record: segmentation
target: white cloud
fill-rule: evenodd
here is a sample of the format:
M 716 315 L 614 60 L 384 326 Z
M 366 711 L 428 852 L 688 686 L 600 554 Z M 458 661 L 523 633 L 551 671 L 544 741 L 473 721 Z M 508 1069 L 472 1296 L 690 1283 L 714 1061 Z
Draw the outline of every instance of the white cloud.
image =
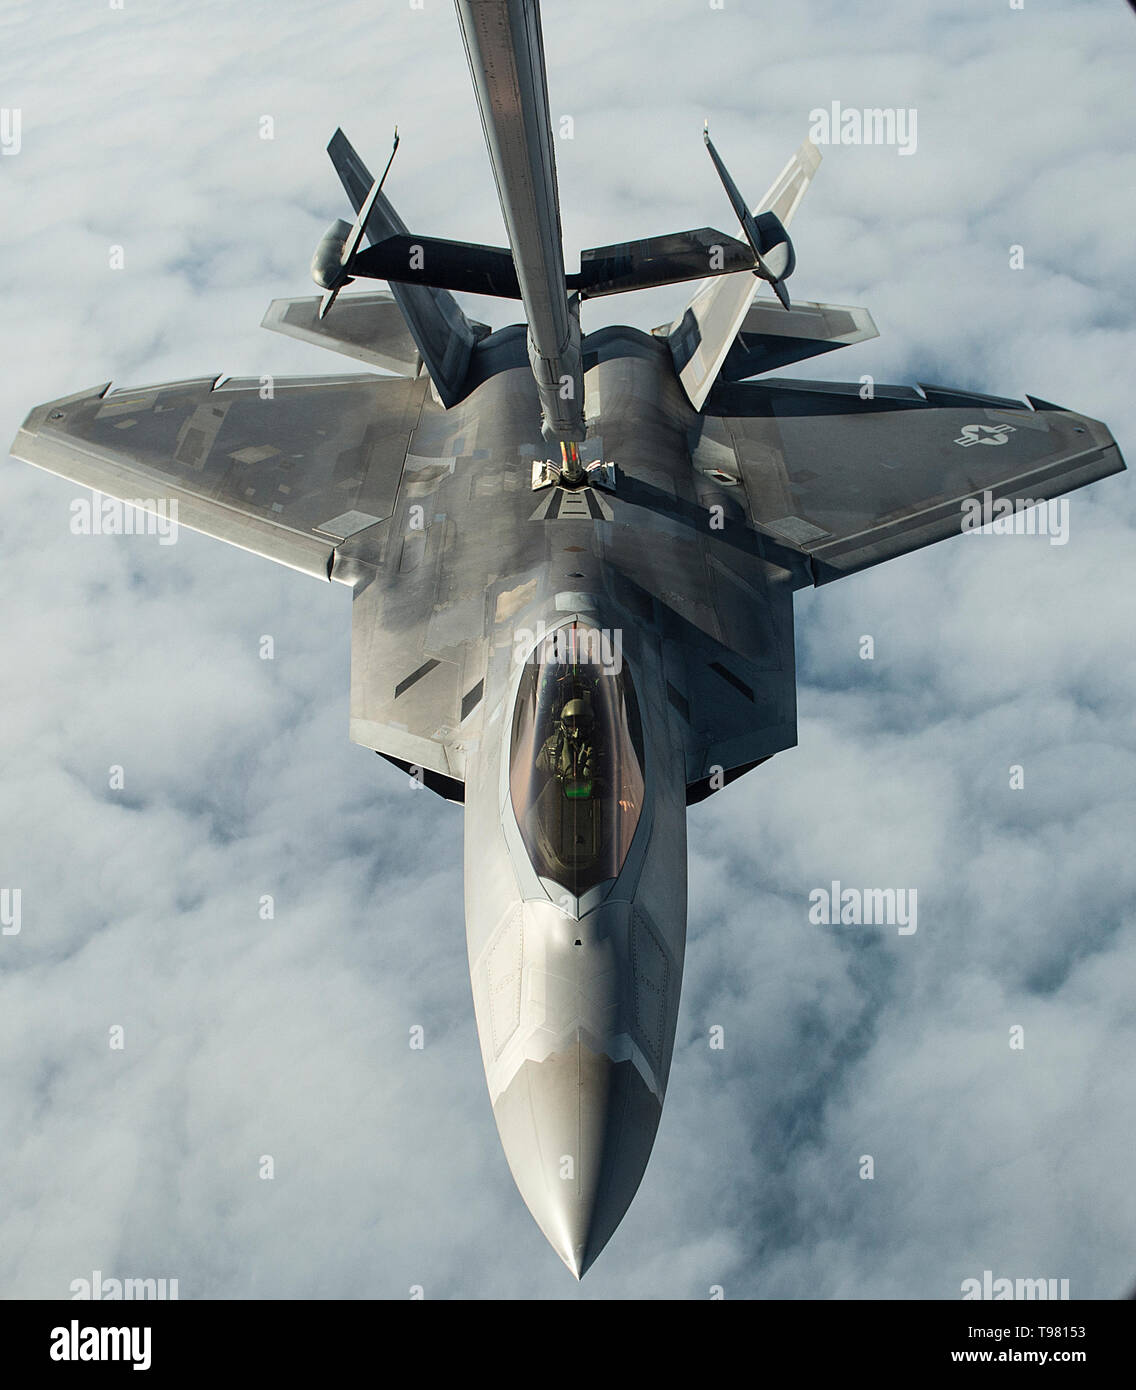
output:
M 203 539 L 74 539 L 67 530 L 71 486 L 11 462 L 3 469 L 0 880 L 23 886 L 23 932 L 0 940 L 1 1292 L 10 1297 L 59 1296 L 88 1272 L 179 1277 L 183 1297 L 318 1296 L 562 1296 L 742 1296 L 949 1297 L 981 1270 L 1069 1277 L 1074 1296 L 1113 1297 L 1132 1284 L 1132 969 L 1132 490 L 1125 476 L 1073 496 L 1071 542 L 992 537 L 954 541 L 797 599 L 801 744 L 690 814 L 690 937 L 679 1038 L 661 1131 L 642 1189 L 610 1247 L 577 1291 L 517 1197 L 494 1132 L 474 1030 L 462 922 L 460 816 L 347 739 L 349 596 Z M 1106 420 L 1132 456 L 1134 327 L 1130 267 L 1136 169 L 1127 134 L 1136 27 L 1121 5 L 813 4 L 775 8 L 581 4 L 544 6 L 553 112 L 574 114 L 576 138 L 558 147 L 567 250 L 704 223 L 734 229 L 698 134 L 705 115 L 737 180 L 757 195 L 804 136 L 813 105 L 917 106 L 920 151 L 830 147 L 796 224 L 796 296 L 870 306 L 882 336 L 801 373 L 951 384 L 1048 398 Z M 397 119 L 404 138 L 388 189 L 411 226 L 439 235 L 502 242 L 500 217 L 451 6 L 344 5 L 167 3 L 81 13 L 58 0 L 21 9 L 5 28 L 0 103 L 22 109 L 22 152 L 3 158 L 0 432 L 10 438 L 30 405 L 112 378 L 122 384 L 198 375 L 338 371 L 336 358 L 257 328 L 270 297 L 303 294 L 313 244 L 346 204 L 322 147 L 338 123 L 376 165 Z M 809 926 L 807 890 L 830 880 L 919 888 L 916 935 Z M 681 288 L 587 306 L 584 324 L 665 322 L 685 302 Z M 126 796 L 105 790 L 109 764 L 127 768 Z M 275 635 L 277 660 L 257 660 L 259 634 Z M 876 661 L 858 660 L 860 633 L 876 636 Z M 276 896 L 275 921 L 257 917 L 260 894 Z M 124 1052 L 106 1046 L 111 1024 L 127 1028 Z M 1024 791 L 1008 789 L 1010 763 L 1026 767 Z M 273 1183 L 256 1178 L 263 1153 L 278 1163 Z M 514 308 L 473 302 L 496 325 Z M 126 270 L 108 269 L 110 245 L 126 247 Z M 424 1052 L 406 1044 L 413 1023 L 428 1030 Z M 725 1051 L 706 1046 L 714 1023 L 726 1027 Z M 1010 244 L 1025 247 L 1026 269 L 1009 270 Z

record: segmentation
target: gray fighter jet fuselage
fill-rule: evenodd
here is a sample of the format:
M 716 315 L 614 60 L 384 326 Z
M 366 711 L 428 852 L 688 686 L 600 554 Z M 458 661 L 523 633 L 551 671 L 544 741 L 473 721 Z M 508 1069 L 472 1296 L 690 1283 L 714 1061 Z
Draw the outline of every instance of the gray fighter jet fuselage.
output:
M 455 0 L 510 245 L 499 249 L 411 233 L 341 131 L 327 148 L 357 217 L 331 226 L 312 262 L 322 297 L 273 301 L 264 325 L 395 373 L 280 380 L 205 378 L 136 390 L 89 389 L 33 409 L 12 447 L 14 455 L 120 499 L 169 498 L 184 524 L 353 591 L 351 737 L 465 810 L 465 913 L 473 996 L 487 1082 L 504 1151 L 525 1202 L 569 1270 L 581 1277 L 618 1226 L 642 1178 L 657 1130 L 674 1046 L 686 936 L 686 808 L 796 742 L 792 595 L 1095 481 L 1125 466 L 1104 424 L 1053 405 L 950 389 L 753 378 L 876 335 L 863 308 L 788 301 L 795 258 L 787 230 L 821 158 L 807 140 L 752 211 L 705 134 L 743 238 L 704 228 L 584 251 L 578 272 L 565 272 L 538 0 Z M 700 281 L 683 315 L 650 334 L 628 326 L 581 333 L 580 303 L 599 295 L 686 280 Z M 527 322 L 494 332 L 466 317 L 453 290 L 518 298 Z M 390 289 L 336 297 L 361 278 L 384 280 Z M 777 296 L 753 298 L 762 279 Z
M 431 452 L 458 456 L 474 432 L 482 457 L 440 479 L 427 504 L 432 512 L 463 517 L 452 538 L 454 566 L 489 578 L 475 602 L 486 609 L 487 651 L 484 677 L 466 698 L 479 702 L 479 735 L 464 748 L 465 888 L 468 952 L 483 1061 L 501 1139 L 517 1184 L 546 1236 L 574 1272 L 581 1275 L 617 1226 L 639 1184 L 658 1125 L 674 1040 L 685 942 L 687 757 L 678 692 L 668 689 L 668 623 L 656 613 L 646 575 L 619 560 L 624 546 L 661 573 L 704 544 L 706 512 L 697 495 L 685 439 L 696 415 L 681 393 L 665 343 L 619 329 L 588 337 L 590 398 L 605 403 L 593 422 L 620 468 L 618 489 L 532 492 L 516 445 L 538 416 L 539 400 L 526 358 L 523 330 L 504 330 L 485 350 L 514 353 L 515 366 L 494 372 L 461 406 L 432 412 Z M 773 721 L 774 742 L 793 724 L 791 600 L 785 573 L 745 545 L 729 566 L 764 622 L 768 673 L 749 673 L 753 695 Z M 637 536 L 644 509 L 670 520 L 643 548 Z M 404 587 L 408 577 L 388 565 L 374 583 Z M 749 701 L 723 679 L 720 698 Z M 564 712 L 575 707 L 577 728 L 565 730 Z

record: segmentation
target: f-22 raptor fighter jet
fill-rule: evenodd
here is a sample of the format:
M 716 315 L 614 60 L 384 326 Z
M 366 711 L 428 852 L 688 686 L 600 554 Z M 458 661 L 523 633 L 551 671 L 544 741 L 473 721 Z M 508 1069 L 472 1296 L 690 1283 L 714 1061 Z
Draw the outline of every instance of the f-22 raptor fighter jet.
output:
M 585 250 L 575 273 L 565 269 L 538 0 L 455 0 L 508 238 L 506 249 L 443 240 L 411 232 L 340 130 L 327 149 L 357 217 L 333 224 L 312 260 L 321 296 L 274 301 L 263 324 L 390 372 L 277 380 L 206 377 L 136 390 L 96 388 L 33 409 L 11 449 L 15 456 L 119 499 L 173 499 L 188 526 L 353 591 L 350 735 L 465 809 L 465 911 L 473 996 L 487 1082 L 502 1145 L 521 1194 L 547 1239 L 578 1278 L 594 1263 L 633 1200 L 657 1133 L 675 1035 L 686 933 L 686 808 L 796 743 L 793 595 L 958 533 L 976 498 L 993 515 L 1088 484 L 1125 467 L 1107 427 L 1070 409 L 935 387 L 845 385 L 762 375 L 877 335 L 865 309 L 789 300 L 794 254 L 787 230 L 820 160 L 806 141 L 754 209 L 745 203 L 705 133 L 742 237 L 706 228 Z M 653 333 L 623 326 L 582 333 L 580 306 L 593 297 L 685 280 L 699 282 L 683 314 Z M 460 309 L 453 291 L 518 298 L 526 322 L 492 332 Z M 336 298 L 345 284 L 369 277 L 390 287 Z

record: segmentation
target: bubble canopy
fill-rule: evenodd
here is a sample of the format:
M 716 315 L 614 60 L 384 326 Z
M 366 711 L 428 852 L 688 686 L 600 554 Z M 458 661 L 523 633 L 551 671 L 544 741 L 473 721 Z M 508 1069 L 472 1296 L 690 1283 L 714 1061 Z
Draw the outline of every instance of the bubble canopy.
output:
M 630 674 L 622 664 L 620 648 L 598 629 L 576 622 L 554 629 L 530 654 L 523 670 L 512 723 L 510 754 L 510 791 L 513 810 L 535 872 L 577 896 L 617 876 L 624 863 L 643 808 L 644 752 L 640 713 Z

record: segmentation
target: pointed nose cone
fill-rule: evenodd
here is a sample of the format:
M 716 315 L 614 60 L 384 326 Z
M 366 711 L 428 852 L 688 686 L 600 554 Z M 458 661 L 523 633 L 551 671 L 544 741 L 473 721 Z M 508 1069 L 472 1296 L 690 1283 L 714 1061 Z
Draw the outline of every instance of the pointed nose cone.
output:
M 578 1035 L 575 1046 L 538 1062 L 527 1060 L 493 1106 L 502 1144 L 518 1189 L 542 1231 L 571 1272 L 580 1279 L 602 1251 L 630 1205 L 645 1170 L 659 1122 L 662 1107 L 631 1061 L 616 1061 L 594 1051 Z

